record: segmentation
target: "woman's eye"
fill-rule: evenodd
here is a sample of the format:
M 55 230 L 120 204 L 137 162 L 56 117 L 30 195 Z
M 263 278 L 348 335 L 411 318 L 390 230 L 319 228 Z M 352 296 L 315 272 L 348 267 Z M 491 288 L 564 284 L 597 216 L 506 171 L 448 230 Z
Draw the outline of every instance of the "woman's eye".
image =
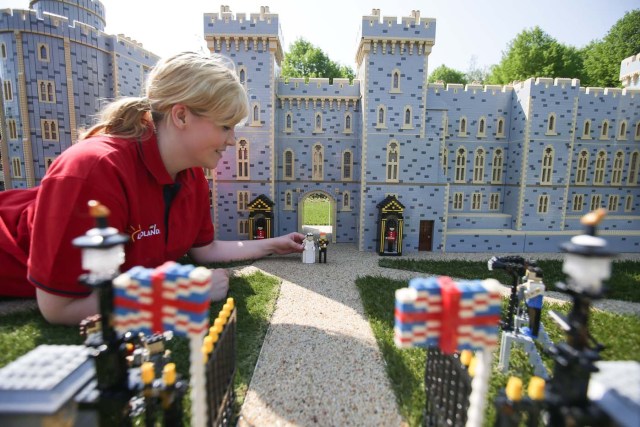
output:
M 223 129 L 226 131 L 230 131 L 231 129 L 231 127 L 229 126 L 223 126 Z

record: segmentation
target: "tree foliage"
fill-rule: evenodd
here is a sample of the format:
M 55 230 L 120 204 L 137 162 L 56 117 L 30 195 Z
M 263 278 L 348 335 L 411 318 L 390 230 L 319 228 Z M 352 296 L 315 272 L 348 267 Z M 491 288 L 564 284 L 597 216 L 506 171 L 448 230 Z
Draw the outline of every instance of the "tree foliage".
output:
M 291 46 L 289 52 L 285 53 L 284 59 L 282 64 L 281 73 L 282 77 L 286 78 L 293 77 L 301 78 L 303 77 L 307 79 L 311 77 L 320 78 L 329 78 L 331 82 L 335 78 L 348 78 L 351 82 L 355 76 L 353 70 L 349 67 L 332 61 L 324 51 L 303 39 L 299 37 Z
M 613 25 L 603 40 L 594 40 L 582 50 L 584 61 L 584 75 L 583 86 L 617 87 L 621 85 L 619 80 L 620 66 L 622 60 L 630 56 L 640 53 L 640 8 L 627 13 Z
M 463 72 L 450 68 L 443 64 L 432 71 L 428 78 L 428 82 L 433 83 L 438 81 L 442 81 L 446 84 L 455 83 L 465 84 L 468 82 L 467 78 Z
M 561 44 L 537 26 L 530 30 L 525 30 L 518 34 L 509 44 L 506 52 L 504 52 L 500 63 L 492 67 L 488 80 L 492 84 L 505 84 L 516 80 L 521 81 L 531 77 L 549 77 L 580 78 L 582 73 L 582 59 L 579 52 L 576 48 Z

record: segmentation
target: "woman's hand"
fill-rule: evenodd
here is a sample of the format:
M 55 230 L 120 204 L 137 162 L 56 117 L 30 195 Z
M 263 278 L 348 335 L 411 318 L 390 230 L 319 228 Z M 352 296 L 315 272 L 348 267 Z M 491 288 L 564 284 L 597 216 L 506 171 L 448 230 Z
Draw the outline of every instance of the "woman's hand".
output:
M 211 300 L 214 301 L 220 301 L 224 299 L 227 295 L 229 288 L 229 277 L 228 273 L 226 269 L 211 269 L 212 275 Z
M 303 252 L 304 248 L 303 242 L 305 237 L 302 233 L 293 232 L 286 235 L 278 237 L 272 239 L 272 252 L 279 255 L 283 255 L 291 253 L 299 253 Z

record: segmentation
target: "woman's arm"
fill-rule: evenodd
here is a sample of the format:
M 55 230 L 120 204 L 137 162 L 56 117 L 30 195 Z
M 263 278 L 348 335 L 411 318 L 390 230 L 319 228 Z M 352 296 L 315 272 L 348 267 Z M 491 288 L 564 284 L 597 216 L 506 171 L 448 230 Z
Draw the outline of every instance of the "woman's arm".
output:
M 73 325 L 77 326 L 83 319 L 99 312 L 98 296 L 97 291 L 93 291 L 87 298 L 70 298 L 58 296 L 44 291 L 40 289 L 36 289 L 36 297 L 38 306 L 43 316 L 49 323 L 56 324 Z
M 296 232 L 274 238 L 257 240 L 237 241 L 221 241 L 215 240 L 208 245 L 202 247 L 192 248 L 189 253 L 192 258 L 198 263 L 219 262 L 225 262 L 260 258 L 272 254 L 282 255 L 292 253 L 301 253 L 304 247 L 303 245 L 304 235 Z

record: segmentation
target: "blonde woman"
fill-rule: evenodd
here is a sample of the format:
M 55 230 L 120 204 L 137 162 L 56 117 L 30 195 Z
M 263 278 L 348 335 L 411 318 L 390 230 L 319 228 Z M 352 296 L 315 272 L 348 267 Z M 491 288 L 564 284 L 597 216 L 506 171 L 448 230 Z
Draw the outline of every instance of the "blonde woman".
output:
M 34 295 L 44 317 L 51 323 L 75 324 L 98 311 L 97 295 L 77 282 L 81 271 L 80 251 L 71 245 L 72 239 L 85 233 L 94 224 L 87 212 L 87 201 L 97 199 L 111 210 L 110 225 L 132 236 L 126 247 L 126 260 L 123 271 L 135 265 L 154 267 L 168 260 L 175 260 L 188 252 L 195 261 L 201 263 L 258 258 L 272 253 L 283 254 L 302 251 L 304 235 L 297 233 L 270 239 L 237 242 L 215 240 L 209 205 L 209 187 L 202 168 L 215 168 L 227 147 L 235 144 L 234 127 L 246 118 L 249 110 L 247 96 L 230 61 L 220 56 L 187 52 L 159 61 L 148 77 L 145 97 L 121 99 L 109 104 L 102 112 L 98 123 L 87 131 L 82 140 L 62 153 L 49 169 L 40 186 L 32 189 L 0 192 L 0 295 L 29 297 Z M 226 270 L 214 270 L 213 299 L 224 299 L 229 286 Z

